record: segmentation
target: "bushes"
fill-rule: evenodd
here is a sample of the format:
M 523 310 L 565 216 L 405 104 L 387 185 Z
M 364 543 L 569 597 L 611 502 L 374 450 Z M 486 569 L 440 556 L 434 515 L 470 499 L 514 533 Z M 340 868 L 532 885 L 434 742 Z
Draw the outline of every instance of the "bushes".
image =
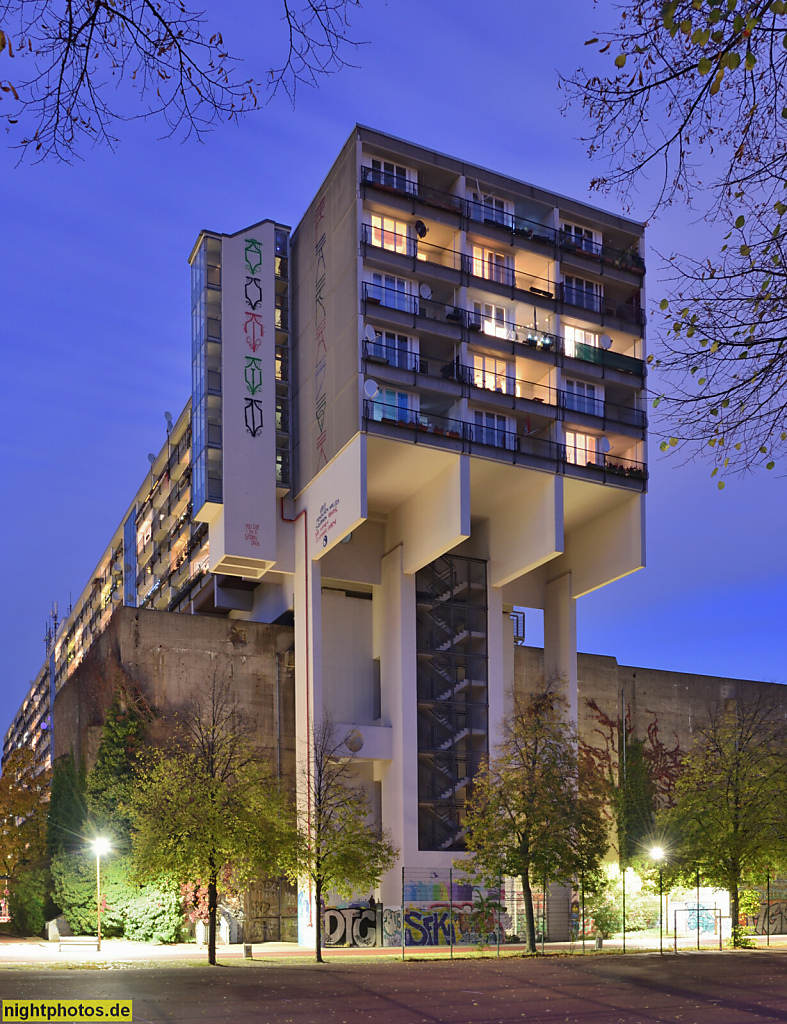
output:
M 8 929 L 19 935 L 41 935 L 48 920 L 55 916 L 57 911 L 51 899 L 52 879 L 47 865 L 22 866 L 15 871 L 9 884 L 10 895 L 9 900 L 11 921 Z
M 164 882 L 144 887 L 130 880 L 130 858 L 117 855 L 101 861 L 102 936 L 124 936 L 129 939 L 141 941 L 178 942 L 182 918 L 177 887 Z M 96 903 L 96 861 L 89 853 L 57 854 L 52 863 L 54 896 L 75 934 L 95 934 L 97 922 Z

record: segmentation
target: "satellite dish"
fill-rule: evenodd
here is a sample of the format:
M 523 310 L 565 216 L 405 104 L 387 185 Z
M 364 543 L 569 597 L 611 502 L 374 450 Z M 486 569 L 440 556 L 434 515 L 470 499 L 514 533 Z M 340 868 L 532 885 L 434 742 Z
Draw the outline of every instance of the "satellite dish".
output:
M 377 338 L 377 334 L 375 330 L 371 325 L 367 325 L 365 331 L 365 337 L 367 342 L 371 343 L 375 342 Z
M 376 397 L 379 392 L 379 388 L 377 382 L 370 378 L 364 382 L 364 393 L 368 399 L 372 399 Z
M 599 448 L 604 454 L 608 454 L 611 448 L 611 445 L 609 441 L 606 437 L 602 437 L 599 444 Z
M 427 300 L 431 299 L 432 291 L 429 285 L 423 282 L 419 287 L 419 293 L 422 298 Z
M 149 453 L 147 457 L 151 467 L 153 466 L 156 460 L 156 455 L 153 453 Z
M 612 341 L 611 337 L 607 334 L 603 334 L 600 339 L 600 343 L 602 348 L 609 350 L 612 345 Z
M 417 220 L 415 223 L 415 229 L 417 233 L 419 238 L 425 237 L 428 232 L 428 228 L 422 220 Z

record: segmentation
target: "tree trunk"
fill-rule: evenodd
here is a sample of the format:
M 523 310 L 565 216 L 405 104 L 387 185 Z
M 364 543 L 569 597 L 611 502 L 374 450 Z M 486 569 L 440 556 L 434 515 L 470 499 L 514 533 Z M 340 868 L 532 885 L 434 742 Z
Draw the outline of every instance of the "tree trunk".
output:
M 739 921 L 740 916 L 739 893 L 739 881 L 737 878 L 734 883 L 730 885 L 729 893 L 730 899 L 731 933 L 732 942 L 734 947 L 740 946 L 740 934 L 741 936 Z
M 323 963 L 322 950 L 322 916 L 321 912 L 322 908 L 322 879 L 318 874 L 315 885 L 315 901 L 316 905 L 315 909 L 316 919 L 316 959 L 318 963 Z
M 208 954 L 209 964 L 216 965 L 216 934 L 217 912 L 217 874 L 213 872 L 210 876 L 208 887 L 208 903 L 209 919 L 208 942 Z
M 526 930 L 526 951 L 530 953 L 536 952 L 535 922 L 533 906 L 532 892 L 529 879 L 529 874 L 526 872 L 521 875 L 522 880 L 523 894 L 525 906 Z

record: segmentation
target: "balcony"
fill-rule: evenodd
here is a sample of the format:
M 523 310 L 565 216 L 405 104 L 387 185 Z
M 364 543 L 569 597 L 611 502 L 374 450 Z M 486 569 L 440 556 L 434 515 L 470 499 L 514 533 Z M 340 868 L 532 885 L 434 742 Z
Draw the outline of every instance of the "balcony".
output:
M 585 451 L 536 436 L 525 436 L 498 427 L 455 419 L 372 400 L 365 400 L 363 412 L 367 431 L 396 438 L 406 431 L 413 443 L 424 443 L 460 452 L 522 465 L 569 473 L 621 484 L 628 480 L 644 491 L 648 473 L 645 464 L 622 457 L 589 450 Z
M 637 302 L 621 302 L 608 295 L 604 295 L 565 284 L 560 284 L 556 286 L 558 290 L 558 298 L 565 304 L 588 310 L 602 317 L 602 324 L 605 318 L 612 317 L 643 328 L 646 322 L 645 312 Z
M 559 406 L 568 413 L 572 412 L 612 421 L 644 430 L 647 425 L 646 415 L 644 411 L 635 407 L 616 404 L 604 399 L 598 399 L 570 392 L 558 391 Z
M 597 262 L 641 275 L 645 274 L 645 262 L 638 252 L 631 250 L 623 250 L 585 238 L 579 238 L 561 230 L 559 234 L 559 242 L 561 250 L 565 252 L 570 252 Z
M 391 173 L 365 166 L 361 166 L 361 180 L 362 186 L 368 186 L 383 192 L 392 193 L 407 197 L 419 203 L 460 215 L 464 212 L 463 201 L 461 197 L 435 189 L 429 186 L 409 181 L 404 177 Z
M 425 329 L 420 321 L 445 324 L 470 332 L 477 332 L 493 338 L 513 342 L 512 353 L 521 345 L 540 352 L 562 354 L 571 358 L 642 377 L 644 373 L 644 362 L 637 358 L 598 347 L 572 342 L 568 347 L 562 337 L 511 321 L 498 321 L 477 311 L 429 299 L 380 285 L 364 283 L 362 287 L 363 313 L 367 316 L 375 316 L 377 308 L 397 311 L 414 317 L 412 327 Z

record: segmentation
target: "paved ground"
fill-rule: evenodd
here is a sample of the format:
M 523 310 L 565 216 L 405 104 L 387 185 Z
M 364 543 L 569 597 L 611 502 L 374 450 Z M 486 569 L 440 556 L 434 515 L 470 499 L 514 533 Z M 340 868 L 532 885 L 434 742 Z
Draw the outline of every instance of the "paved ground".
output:
M 752 952 L 682 953 L 677 956 L 651 955 L 488 959 L 467 961 L 370 959 L 362 960 L 335 959 L 325 967 L 293 961 L 227 962 L 218 968 L 163 963 L 153 968 L 103 966 L 93 970 L 75 967 L 69 970 L 1 968 L 0 989 L 1 998 L 132 998 L 135 1022 L 162 1024 L 199 1021 L 271 1024 L 503 1024 L 555 1024 L 562 1021 L 571 1024 L 751 1024 L 768 1021 L 787 1021 L 787 952 Z

